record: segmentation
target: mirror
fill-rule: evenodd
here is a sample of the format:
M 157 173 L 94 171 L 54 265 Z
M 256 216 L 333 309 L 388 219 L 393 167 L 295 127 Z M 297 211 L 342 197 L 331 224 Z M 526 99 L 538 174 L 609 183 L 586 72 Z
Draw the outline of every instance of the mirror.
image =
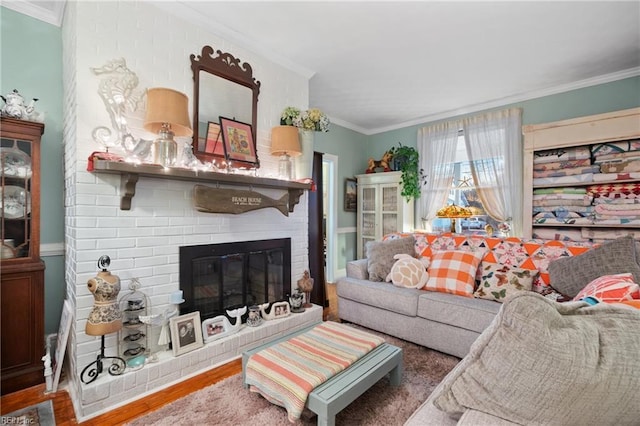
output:
M 203 161 L 212 161 L 216 159 L 224 159 L 225 154 L 222 145 L 222 139 L 219 129 L 219 116 L 228 117 L 252 126 L 253 141 L 256 141 L 257 129 L 257 103 L 261 83 L 253 78 L 251 66 L 228 53 L 216 51 L 210 46 L 204 46 L 200 56 L 190 55 L 194 84 L 194 98 L 193 148 L 196 156 Z

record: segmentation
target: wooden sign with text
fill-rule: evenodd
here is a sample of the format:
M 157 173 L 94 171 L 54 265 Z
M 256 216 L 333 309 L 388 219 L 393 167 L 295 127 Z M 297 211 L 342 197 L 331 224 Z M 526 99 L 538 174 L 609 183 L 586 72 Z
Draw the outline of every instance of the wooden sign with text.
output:
M 200 185 L 195 185 L 194 190 L 194 203 L 197 210 L 202 212 L 215 213 L 240 214 L 246 212 L 270 207 L 275 208 L 287 217 L 289 213 L 289 194 L 285 193 L 281 198 L 277 200 L 255 191 L 251 190 L 243 190 L 223 188 L 217 188 Z

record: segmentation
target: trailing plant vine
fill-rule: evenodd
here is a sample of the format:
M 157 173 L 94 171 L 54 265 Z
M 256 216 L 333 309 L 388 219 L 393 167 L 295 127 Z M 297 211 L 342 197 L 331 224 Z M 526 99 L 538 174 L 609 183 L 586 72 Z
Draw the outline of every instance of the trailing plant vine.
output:
M 419 156 L 418 152 L 415 148 L 398 143 L 398 147 L 392 147 L 389 151 L 394 157 L 393 163 L 398 167 L 401 172 L 401 184 L 402 188 L 401 195 L 405 197 L 408 201 L 419 198 L 421 193 L 421 186 L 426 183 L 426 176 L 423 169 L 419 168 Z

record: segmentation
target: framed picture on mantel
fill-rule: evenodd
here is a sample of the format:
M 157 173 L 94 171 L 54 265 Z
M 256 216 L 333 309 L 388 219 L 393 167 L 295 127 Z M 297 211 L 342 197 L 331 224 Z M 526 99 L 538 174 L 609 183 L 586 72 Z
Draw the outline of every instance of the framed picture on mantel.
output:
M 220 116 L 220 123 L 224 149 L 227 161 L 233 164 L 239 162 L 239 166 L 245 165 L 254 168 L 259 167 L 259 163 L 256 150 L 256 146 L 252 131 L 251 125 Z

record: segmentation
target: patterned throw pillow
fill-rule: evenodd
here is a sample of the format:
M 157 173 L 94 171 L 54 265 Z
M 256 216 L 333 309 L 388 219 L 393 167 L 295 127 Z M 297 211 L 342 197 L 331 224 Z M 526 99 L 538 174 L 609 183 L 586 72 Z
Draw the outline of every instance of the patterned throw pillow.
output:
M 506 297 L 520 291 L 528 291 L 532 290 L 533 281 L 537 276 L 540 271 L 519 268 L 508 265 L 490 263 L 485 265 L 484 263 L 480 269 L 482 273 L 479 286 L 474 293 L 474 297 L 479 298 L 493 300 L 502 303 Z
M 640 286 L 634 282 L 632 273 L 621 273 L 623 274 L 607 275 L 598 278 L 592 281 L 574 297 L 574 301 L 580 300 L 586 297 L 593 297 L 603 302 L 618 302 L 626 300 L 640 299 Z
M 423 290 L 444 292 L 467 297 L 473 297 L 476 271 L 486 251 L 469 252 L 465 251 L 447 250 L 443 251 L 435 252 L 431 258 L 431 263 L 428 269 L 429 279 Z

